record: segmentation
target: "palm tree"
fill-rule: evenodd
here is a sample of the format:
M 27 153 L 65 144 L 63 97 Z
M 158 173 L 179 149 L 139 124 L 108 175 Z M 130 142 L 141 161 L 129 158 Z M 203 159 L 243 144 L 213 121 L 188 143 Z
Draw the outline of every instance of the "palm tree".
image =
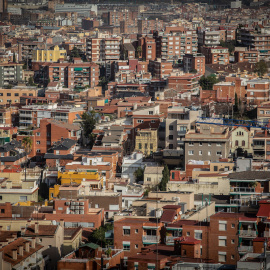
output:
M 29 154 L 31 152 L 32 146 L 32 141 L 30 137 L 24 137 L 22 140 L 22 145 L 26 152 L 27 153 Z

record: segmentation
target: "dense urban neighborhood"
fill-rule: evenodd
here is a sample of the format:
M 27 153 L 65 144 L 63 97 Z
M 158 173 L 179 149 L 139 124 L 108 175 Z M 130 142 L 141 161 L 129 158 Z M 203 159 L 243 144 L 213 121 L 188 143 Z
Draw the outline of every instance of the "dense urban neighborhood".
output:
M 101 1 L 41 0 L 0 0 L 0 270 L 98 270 L 102 269 L 129 270 L 204 270 L 270 270 L 270 0 L 216 1 L 173 0 L 165 2 L 124 1 L 108 0 Z

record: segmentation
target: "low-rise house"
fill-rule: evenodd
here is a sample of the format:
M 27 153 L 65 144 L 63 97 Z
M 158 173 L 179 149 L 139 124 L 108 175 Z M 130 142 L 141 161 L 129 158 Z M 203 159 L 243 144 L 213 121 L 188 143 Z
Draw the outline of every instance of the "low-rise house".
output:
M 73 251 L 78 249 L 82 242 L 82 228 L 80 227 L 76 228 L 64 228 L 64 240 L 62 250 L 62 256 L 65 256 Z
M 158 185 L 160 182 L 162 178 L 163 174 L 162 174 L 164 167 L 152 166 L 146 166 L 144 170 L 144 186 L 152 188 Z

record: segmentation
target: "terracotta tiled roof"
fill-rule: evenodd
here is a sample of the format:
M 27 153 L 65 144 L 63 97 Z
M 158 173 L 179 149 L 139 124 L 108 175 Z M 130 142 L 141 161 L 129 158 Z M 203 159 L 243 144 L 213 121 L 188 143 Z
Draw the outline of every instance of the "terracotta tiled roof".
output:
M 30 241 L 27 240 L 23 238 L 18 238 L 9 244 L 0 249 L 0 252 L 2 252 L 2 257 L 4 261 L 9 263 L 13 266 L 18 264 L 25 259 L 33 254 L 37 251 L 43 248 L 43 246 L 38 244 L 35 245 L 35 248 L 32 248 L 31 245 Z M 23 252 L 23 256 L 19 255 L 17 251 L 17 259 L 15 260 L 13 259 L 12 254 L 12 250 L 17 249 L 18 251 L 19 247 L 20 246 L 24 246 Z M 26 243 L 29 242 L 30 244 L 29 252 L 26 252 L 25 247 L 25 243 Z
M 25 236 L 38 236 L 36 235 L 43 236 L 53 236 L 56 232 L 58 225 L 38 225 L 38 233 L 35 233 L 35 225 L 30 225 L 32 226 L 28 226 L 25 232 Z
M 76 228 L 65 228 L 64 231 L 64 239 L 66 240 L 70 240 L 74 238 L 81 230 L 82 232 L 82 228 L 80 227 Z

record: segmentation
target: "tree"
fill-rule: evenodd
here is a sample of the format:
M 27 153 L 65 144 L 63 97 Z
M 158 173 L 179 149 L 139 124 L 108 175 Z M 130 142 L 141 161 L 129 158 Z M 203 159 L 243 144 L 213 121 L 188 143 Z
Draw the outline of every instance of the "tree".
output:
M 30 153 L 32 148 L 32 139 L 29 137 L 24 137 L 22 140 L 22 145 L 26 152 L 26 153 Z
M 134 173 L 136 183 L 143 182 L 144 180 L 144 168 L 143 170 L 140 166 Z
M 207 77 L 203 76 L 200 78 L 199 83 L 203 90 L 211 90 L 213 89 L 213 85 L 217 83 L 218 83 L 219 80 L 217 79 L 215 74 L 212 74 L 208 76 Z
M 35 85 L 34 80 L 32 76 L 30 77 L 29 77 L 28 81 L 28 85 L 31 86 L 36 86 L 36 83 Z
M 112 244 L 112 240 L 106 239 L 105 234 L 107 232 L 113 230 L 113 223 L 107 223 L 106 225 L 102 226 L 95 230 L 94 230 L 92 234 L 90 235 L 89 240 L 90 241 L 96 244 L 98 244 L 104 247 L 108 244 Z
M 70 58 L 70 62 L 72 62 L 74 58 L 82 58 L 80 59 L 84 58 L 84 53 L 79 49 L 78 49 L 75 45 L 71 51 L 70 52 L 70 56 L 69 54 Z
M 264 76 L 265 73 L 267 73 L 268 69 L 267 63 L 263 60 L 260 61 L 255 64 L 254 72 L 258 73 L 259 76 Z
M 162 175 L 163 175 L 160 184 L 159 182 L 159 187 L 160 191 L 166 191 L 166 188 L 167 184 L 169 181 L 170 176 L 169 175 L 169 170 L 167 165 L 165 165 L 163 170 Z
M 81 115 L 82 120 L 81 125 L 84 133 L 85 139 L 86 137 L 89 141 L 90 148 L 91 147 L 92 147 L 95 140 L 95 136 L 92 132 L 95 127 L 96 123 L 96 119 L 95 114 L 94 112 L 86 112 Z
M 141 45 L 140 47 L 139 45 L 136 50 L 136 56 L 137 58 L 141 57 L 142 49 Z

